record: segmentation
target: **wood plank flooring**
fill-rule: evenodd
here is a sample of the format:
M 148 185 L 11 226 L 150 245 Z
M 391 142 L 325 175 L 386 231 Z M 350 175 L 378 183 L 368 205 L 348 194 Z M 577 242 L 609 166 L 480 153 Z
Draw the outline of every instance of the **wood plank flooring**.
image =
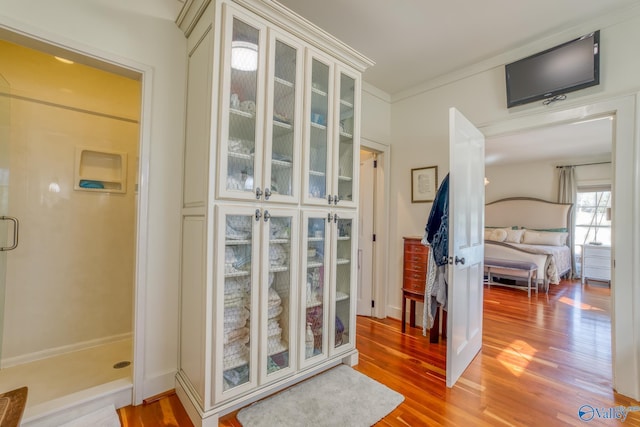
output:
M 614 418 L 618 407 L 640 410 L 640 403 L 613 392 L 612 387 L 610 316 L 610 288 L 591 285 L 582 287 L 579 281 L 566 282 L 552 287 L 548 295 L 541 293 L 528 299 L 526 292 L 500 287 L 485 288 L 484 305 L 483 348 L 453 388 L 447 389 L 445 382 L 446 348 L 444 342 L 434 344 L 417 328 L 408 328 L 406 334 L 401 334 L 399 321 L 392 319 L 383 320 L 359 317 L 357 323 L 357 344 L 360 354 L 357 370 L 403 394 L 406 400 L 376 426 L 386 426 L 610 426 L 615 425 L 640 426 L 640 412 L 630 411 L 623 422 Z M 174 395 L 165 397 L 147 405 L 123 408 L 119 412 L 124 426 L 191 426 Z M 240 426 L 234 412 L 220 419 L 220 426 Z M 583 421 L 578 415 L 581 408 L 585 413 Z M 594 417 L 587 422 L 590 413 Z

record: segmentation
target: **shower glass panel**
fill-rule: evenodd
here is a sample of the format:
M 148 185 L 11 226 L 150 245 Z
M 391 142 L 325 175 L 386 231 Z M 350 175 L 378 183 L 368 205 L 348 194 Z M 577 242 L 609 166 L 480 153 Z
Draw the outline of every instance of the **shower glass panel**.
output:
M 7 96 L 10 88 L 8 83 L 0 74 L 0 216 L 4 216 L 9 215 L 8 196 L 9 198 L 9 160 L 10 114 L 10 98 Z M 2 353 L 2 347 L 4 324 L 3 325 L 5 300 L 6 270 L 6 261 L 8 256 L 6 251 L 0 251 L 0 356 Z M 9 235 L 8 231 L 9 227 L 6 221 L 0 222 L 0 246 L 7 246 L 11 243 L 8 241 Z
M 109 64 L 109 71 L 86 65 L 57 61 L 45 50 L 36 50 L 1 39 L 0 58 L 11 58 L 0 62 L 0 217 L 0 293 L 0 329 L 1 357 L 0 384 L 8 389 L 27 386 L 29 393 L 25 414 L 42 404 L 55 411 L 64 400 L 65 405 L 96 398 L 96 387 L 100 387 L 100 398 L 120 393 L 121 381 L 132 383 L 133 304 L 136 258 L 136 212 L 142 78 L 131 78 L 131 70 L 121 73 L 115 65 Z M 121 186 L 116 196 L 109 184 L 116 180 Z M 89 158 L 78 153 L 93 153 Z

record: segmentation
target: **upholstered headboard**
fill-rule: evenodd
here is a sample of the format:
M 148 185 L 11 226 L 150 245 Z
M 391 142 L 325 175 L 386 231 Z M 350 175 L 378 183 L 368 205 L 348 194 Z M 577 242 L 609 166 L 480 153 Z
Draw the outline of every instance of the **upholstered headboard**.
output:
M 534 198 L 518 197 L 498 200 L 485 205 L 485 227 L 511 227 L 515 226 L 533 229 L 553 229 L 566 228 L 568 233 L 572 232 L 569 225 L 571 212 L 573 204 L 556 203 Z

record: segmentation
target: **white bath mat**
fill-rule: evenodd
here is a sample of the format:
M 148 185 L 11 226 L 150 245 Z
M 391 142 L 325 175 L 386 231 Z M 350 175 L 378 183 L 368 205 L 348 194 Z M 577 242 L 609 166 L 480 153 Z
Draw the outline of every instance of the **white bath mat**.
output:
M 345 365 L 341 365 L 243 409 L 237 415 L 239 422 L 245 427 L 298 427 L 302 426 L 325 427 L 368 427 L 374 424 L 396 408 L 404 399 L 403 395 Z
M 115 407 L 113 404 L 108 406 L 64 424 L 59 427 L 122 427 Z

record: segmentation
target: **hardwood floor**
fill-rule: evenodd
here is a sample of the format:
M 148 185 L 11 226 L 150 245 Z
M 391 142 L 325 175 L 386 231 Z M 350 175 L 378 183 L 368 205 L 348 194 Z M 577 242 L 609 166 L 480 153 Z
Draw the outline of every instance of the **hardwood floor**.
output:
M 540 426 L 587 425 L 604 426 L 619 425 L 640 426 L 640 412 L 630 411 L 624 421 L 614 419 L 618 407 L 640 410 L 640 404 L 612 391 L 611 344 L 609 309 L 610 293 L 609 288 L 588 285 L 583 288 L 577 280 L 552 287 L 548 295 L 541 293 L 528 299 L 525 292 L 499 287 L 485 288 L 484 305 L 483 348 L 453 388 L 447 389 L 445 382 L 446 348 L 445 343 L 430 343 L 419 328 L 408 328 L 406 334 L 401 334 L 399 321 L 392 319 L 383 320 L 359 317 L 357 324 L 357 344 L 360 354 L 357 370 L 403 394 L 406 400 L 376 426 Z M 147 405 L 123 408 L 119 412 L 124 426 L 191 426 L 174 394 Z M 240 426 L 234 412 L 220 419 L 220 426 Z M 585 413 L 583 421 L 578 415 L 581 408 Z M 591 410 L 593 417 L 590 421 L 585 420 Z

